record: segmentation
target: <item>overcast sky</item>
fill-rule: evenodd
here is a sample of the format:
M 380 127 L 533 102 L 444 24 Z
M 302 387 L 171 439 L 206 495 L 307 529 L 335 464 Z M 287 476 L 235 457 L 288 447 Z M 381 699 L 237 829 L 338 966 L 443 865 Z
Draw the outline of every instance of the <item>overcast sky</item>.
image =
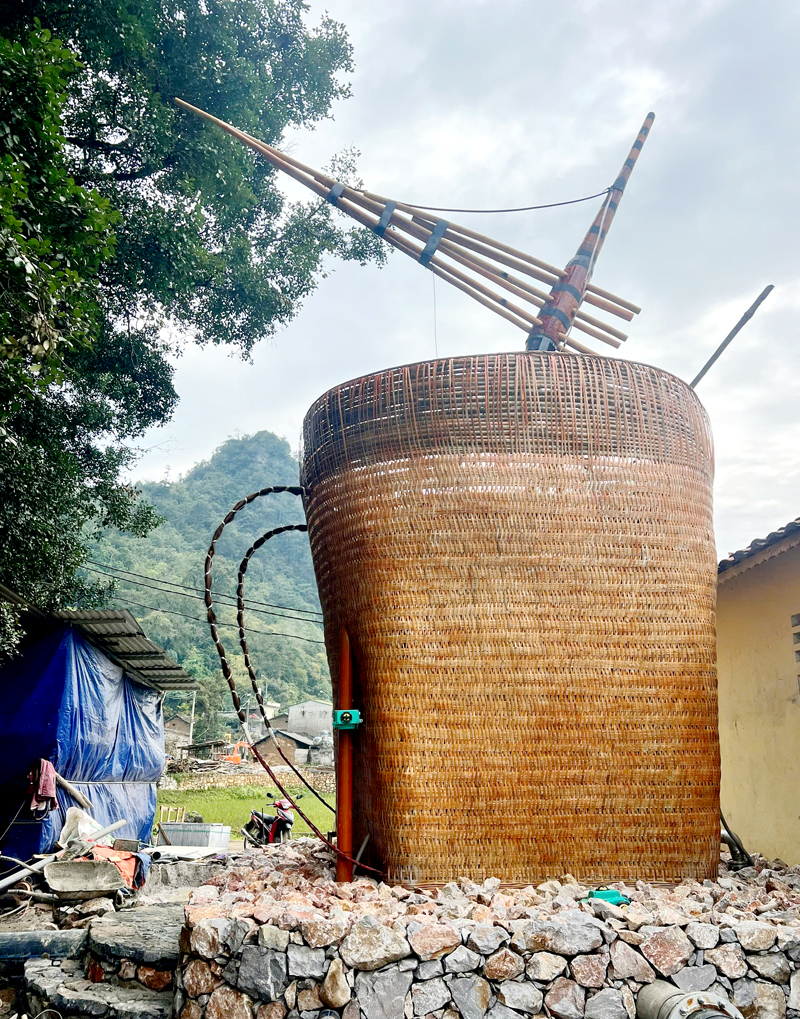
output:
M 315 22 L 324 9 L 347 26 L 356 54 L 352 98 L 336 105 L 334 120 L 286 139 L 292 153 L 319 168 L 337 151 L 352 145 L 362 151 L 358 166 L 368 188 L 401 200 L 447 206 L 501 207 L 561 201 L 600 191 L 613 182 L 649 109 L 657 117 L 597 265 L 593 282 L 644 307 L 621 353 L 689 380 L 767 283 L 777 288 L 697 389 L 711 417 L 717 454 L 716 525 L 720 558 L 800 515 L 800 374 L 798 261 L 800 102 L 797 68 L 800 4 L 787 0 L 767 4 L 744 0 L 570 0 L 398 0 L 393 5 L 366 0 L 311 0 L 309 20 Z M 334 385 L 363 373 L 425 358 L 522 349 L 524 334 L 442 282 L 437 282 L 435 328 L 432 274 L 397 252 L 383 270 L 337 264 L 286 331 L 258 349 L 251 365 L 220 351 L 188 349 L 178 362 L 176 385 L 182 401 L 171 424 L 147 434 L 137 478 L 178 477 L 230 436 L 266 429 L 286 437 L 296 450 L 304 414 L 315 398 Z M 593 203 L 530 213 L 452 218 L 558 265 L 569 261 L 596 211 Z M 253 489 L 270 482 L 270 478 L 253 478 Z

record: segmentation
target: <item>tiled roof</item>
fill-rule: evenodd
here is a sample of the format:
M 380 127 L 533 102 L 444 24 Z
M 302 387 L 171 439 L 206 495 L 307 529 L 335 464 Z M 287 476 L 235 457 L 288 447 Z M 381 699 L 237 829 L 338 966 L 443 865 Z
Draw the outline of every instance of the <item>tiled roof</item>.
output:
M 800 531 L 800 516 L 781 528 L 769 534 L 766 538 L 756 539 L 744 549 L 732 553 L 718 564 L 718 573 L 722 573 L 731 567 L 777 543 L 787 537 Z

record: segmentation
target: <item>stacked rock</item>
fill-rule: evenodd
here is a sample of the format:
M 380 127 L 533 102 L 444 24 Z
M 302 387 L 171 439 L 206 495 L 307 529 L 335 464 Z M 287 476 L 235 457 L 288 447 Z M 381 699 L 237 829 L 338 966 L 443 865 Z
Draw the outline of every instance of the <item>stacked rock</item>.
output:
M 683 990 L 728 993 L 747 1019 L 782 1019 L 800 1011 L 800 869 L 758 859 L 754 868 L 700 884 L 692 880 L 671 887 L 613 885 L 630 902 L 619 906 L 594 897 L 570 875 L 525 889 L 506 888 L 494 877 L 479 885 L 464 878 L 436 889 L 391 887 L 362 876 L 347 884 L 335 884 L 332 857 L 313 840 L 300 839 L 253 853 L 194 892 L 186 913 L 176 1004 L 179 1019 L 319 1019 L 323 1009 L 340 1011 L 344 1019 L 458 1019 L 519 1019 L 540 1014 L 557 1019 L 634 1019 L 636 991 L 656 979 L 667 979 Z

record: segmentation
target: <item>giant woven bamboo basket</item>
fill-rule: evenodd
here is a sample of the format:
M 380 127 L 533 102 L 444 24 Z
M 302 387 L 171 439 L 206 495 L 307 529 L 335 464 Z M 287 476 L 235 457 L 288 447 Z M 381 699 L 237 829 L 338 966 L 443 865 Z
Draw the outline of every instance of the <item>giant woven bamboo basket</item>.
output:
M 526 883 L 569 872 L 584 880 L 701 878 L 714 875 L 719 845 L 717 724 L 714 614 L 716 567 L 712 528 L 713 451 L 707 418 L 696 396 L 682 381 L 657 369 L 624 361 L 559 354 L 517 353 L 437 360 L 388 370 L 346 383 L 321 396 L 304 419 L 303 483 L 309 490 L 306 516 L 324 615 L 328 655 L 336 691 L 341 625 L 349 631 L 355 659 L 357 704 L 365 716 L 355 746 L 355 846 L 369 833 L 371 849 L 394 880 L 445 881 L 461 875 Z

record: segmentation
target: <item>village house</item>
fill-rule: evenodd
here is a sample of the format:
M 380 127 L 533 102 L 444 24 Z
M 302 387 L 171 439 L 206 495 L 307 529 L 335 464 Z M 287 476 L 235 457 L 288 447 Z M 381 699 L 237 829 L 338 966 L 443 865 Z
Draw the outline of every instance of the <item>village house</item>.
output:
M 318 736 L 325 732 L 330 733 L 332 729 L 332 703 L 316 700 L 307 700 L 292 706 L 288 710 L 286 728 L 292 732 L 310 736 Z
M 719 720 L 722 767 L 721 806 L 726 819 L 750 852 L 757 850 L 770 859 L 778 857 L 790 864 L 800 863 L 800 631 L 800 518 L 719 562 L 717 613 Z
M 269 734 L 257 741 L 255 745 L 259 753 L 271 766 L 276 765 L 280 766 L 286 763 L 276 748 L 276 741 L 290 763 L 294 765 L 305 765 L 308 757 L 308 751 L 313 742 L 313 738 L 297 733 L 278 730 L 274 730 L 274 738 Z
M 164 719 L 164 724 L 165 732 L 169 732 L 186 737 L 186 742 L 190 742 L 192 725 L 191 719 L 179 714 L 173 714 Z

